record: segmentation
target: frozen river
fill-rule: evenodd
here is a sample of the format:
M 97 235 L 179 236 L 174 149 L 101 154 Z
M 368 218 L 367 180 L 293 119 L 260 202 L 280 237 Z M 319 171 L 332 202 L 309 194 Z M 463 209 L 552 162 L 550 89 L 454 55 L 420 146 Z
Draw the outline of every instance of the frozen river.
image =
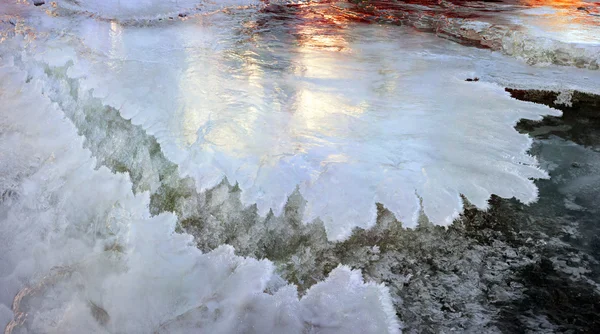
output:
M 562 115 L 557 109 L 512 98 L 505 88 L 553 90 L 560 93 L 556 105 L 569 105 L 573 91 L 600 94 L 599 45 L 593 6 L 586 11 L 571 7 L 495 8 L 499 14 L 455 23 L 470 38 L 519 26 L 520 35 L 505 35 L 501 45 L 478 49 L 408 27 L 365 23 L 364 13 L 338 3 L 306 3 L 287 6 L 248 1 L 64 1 L 36 7 L 22 0 L 0 4 L 0 131 L 0 220 L 0 278 L 5 291 L 0 294 L 0 322 L 16 332 L 188 332 L 369 333 L 398 332 L 402 326 L 386 286 L 363 281 L 360 272 L 341 265 L 299 297 L 294 286 L 280 276 L 278 259 L 236 256 L 233 248 L 214 241 L 213 251 L 201 253 L 191 235 L 173 232 L 184 221 L 206 215 L 198 199 L 234 212 L 254 207 L 258 217 L 284 217 L 293 201 L 298 201 L 299 223 L 323 227 L 329 242 L 348 240 L 356 227 L 371 228 L 377 223 L 379 203 L 407 228 L 428 222 L 448 226 L 463 212 L 463 201 L 485 210 L 492 194 L 529 204 L 539 199 L 535 180 L 550 177 L 531 153 L 532 137 L 514 129 L 519 120 Z M 214 234 L 226 225 L 245 224 L 243 214 L 215 218 Z M 560 21 L 562 11 L 575 11 L 581 20 Z M 517 52 L 515 45 L 529 38 L 541 41 Z M 254 237 L 276 232 L 255 229 L 247 236 L 249 244 Z M 236 202 L 230 199 L 231 188 L 240 193 Z

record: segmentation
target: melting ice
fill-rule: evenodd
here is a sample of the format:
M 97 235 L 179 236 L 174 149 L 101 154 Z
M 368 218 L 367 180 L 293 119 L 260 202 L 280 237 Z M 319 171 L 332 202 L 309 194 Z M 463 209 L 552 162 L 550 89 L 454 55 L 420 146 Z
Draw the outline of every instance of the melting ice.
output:
M 526 203 L 536 200 L 537 190 L 531 179 L 548 177 L 527 152 L 532 140 L 513 128 L 518 119 L 560 114 L 555 109 L 511 99 L 505 86 L 599 92 L 600 78 L 589 71 L 557 66 L 533 67 L 497 53 L 467 47 L 404 28 L 357 24 L 338 18 L 315 19 L 315 13 L 301 6 L 286 20 L 270 20 L 257 2 L 227 1 L 218 4 L 194 1 L 64 1 L 48 13 L 21 2 L 3 5 L 0 53 L 0 172 L 0 285 L 0 322 L 14 332 L 162 332 L 395 333 L 400 329 L 385 286 L 363 281 L 360 272 L 341 266 L 302 296 L 275 274 L 271 261 L 238 257 L 226 244 L 209 253 L 200 253 L 189 235 L 174 233 L 176 218 L 172 213 L 151 217 L 148 210 L 149 193 L 132 194 L 129 176 L 99 168 L 61 108 L 78 108 L 78 93 L 85 90 L 157 138 L 167 158 L 178 165 L 180 175 L 193 177 L 199 190 L 211 188 L 224 178 L 240 186 L 244 203 L 257 205 L 261 213 L 280 213 L 289 195 L 297 189 L 307 201 L 305 221 L 323 220 L 330 239 L 344 239 L 355 226 L 368 227 L 375 221 L 375 203 L 381 203 L 407 226 L 414 226 L 422 214 L 435 224 L 448 224 L 462 211 L 462 195 L 482 209 L 491 194 L 516 198 Z M 79 91 L 66 91 L 51 76 L 65 68 L 68 79 L 76 81 Z

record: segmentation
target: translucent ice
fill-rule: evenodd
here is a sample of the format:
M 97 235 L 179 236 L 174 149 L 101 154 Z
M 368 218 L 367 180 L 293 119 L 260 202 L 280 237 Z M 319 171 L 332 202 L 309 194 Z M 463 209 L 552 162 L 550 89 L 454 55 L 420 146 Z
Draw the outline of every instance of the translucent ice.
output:
M 360 273 L 342 265 L 330 272 L 329 278 L 312 288 L 299 300 L 295 286 L 275 283 L 271 261 L 234 256 L 233 247 L 222 246 L 204 255 L 194 245 L 190 235 L 174 233 L 176 218 L 169 213 L 149 218 L 147 193 L 134 196 L 126 174 L 113 174 L 105 168 L 94 170 L 95 162 L 82 147 L 82 139 L 58 107 L 43 96 L 44 84 L 16 68 L 5 57 L 0 64 L 0 167 L 0 181 L 0 282 L 0 325 L 8 324 L 5 333 L 185 333 L 196 332 L 221 333 L 397 333 L 399 326 L 385 286 L 363 282 Z
M 76 130 L 96 143 L 119 131 L 107 132 L 116 116 L 130 119 L 146 137 L 155 136 L 167 158 L 177 164 L 181 175 L 193 177 L 199 191 L 215 186 L 224 178 L 239 185 L 245 204 L 256 204 L 263 215 L 271 209 L 278 214 L 295 188 L 307 201 L 304 220 L 323 219 L 330 239 L 344 239 L 355 226 L 369 227 L 374 221 L 376 201 L 383 204 L 408 226 L 414 226 L 421 210 L 436 224 L 448 224 L 462 209 L 461 194 L 483 209 L 491 193 L 533 202 L 538 192 L 531 179 L 547 176 L 527 153 L 531 140 L 512 128 L 520 118 L 538 119 L 543 115 L 559 115 L 556 110 L 511 99 L 502 87 L 545 88 L 564 91 L 565 102 L 571 90 L 600 91 L 600 76 L 587 70 L 561 67 L 533 67 L 497 53 L 465 47 L 402 28 L 360 25 L 329 18 L 308 23 L 300 13 L 279 21 L 256 9 L 215 11 L 208 15 L 187 15 L 188 11 L 237 7 L 247 1 L 60 1 L 53 11 L 22 3 L 0 4 L 0 286 L 0 324 L 9 323 L 9 332 L 159 332 L 394 333 L 400 329 L 385 286 L 363 282 L 359 272 L 341 265 L 299 298 L 295 287 L 274 274 L 272 261 L 236 256 L 232 247 L 218 243 L 210 253 L 199 252 L 191 235 L 175 233 L 176 217 L 169 213 L 150 217 L 148 193 L 133 194 L 128 174 L 114 174 L 91 158 Z M 111 148 L 148 144 L 132 135 L 114 135 L 95 152 L 100 160 L 111 156 Z M 97 109 L 81 111 L 93 99 L 120 111 L 101 120 L 110 124 L 89 124 L 101 119 L 88 116 Z M 159 169 L 143 150 L 119 151 L 135 153 L 123 160 L 140 169 Z M 164 179 L 152 170 L 140 189 L 156 190 Z M 210 200 L 225 203 L 229 189 L 223 186 Z M 159 23 L 161 19 L 180 12 L 185 18 Z M 545 54 L 546 49 L 533 44 L 534 54 Z M 150 19 L 144 24 L 128 24 L 138 19 Z

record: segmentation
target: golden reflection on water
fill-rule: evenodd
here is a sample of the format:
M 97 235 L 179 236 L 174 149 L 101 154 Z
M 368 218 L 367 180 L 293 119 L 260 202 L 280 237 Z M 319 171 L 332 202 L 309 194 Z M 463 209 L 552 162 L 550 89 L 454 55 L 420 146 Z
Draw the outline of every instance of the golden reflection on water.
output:
M 299 19 L 293 29 L 293 33 L 298 39 L 299 43 L 304 49 L 309 48 L 327 49 L 332 51 L 345 52 L 349 51 L 349 43 L 347 39 L 346 32 L 349 23 L 348 19 L 336 12 L 329 6 L 324 7 L 317 4 L 301 5 L 296 15 Z

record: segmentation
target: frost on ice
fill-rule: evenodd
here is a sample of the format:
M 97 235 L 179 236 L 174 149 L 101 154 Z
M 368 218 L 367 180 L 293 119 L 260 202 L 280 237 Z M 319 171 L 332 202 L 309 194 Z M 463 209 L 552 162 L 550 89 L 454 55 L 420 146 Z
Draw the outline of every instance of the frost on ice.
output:
M 499 57 L 393 28 L 353 27 L 300 45 L 281 28 L 281 35 L 255 36 L 257 40 L 273 46 L 266 49 L 245 41 L 239 30 L 224 28 L 249 25 L 247 16 L 222 16 L 213 20 L 200 20 L 198 24 L 180 23 L 170 26 L 140 28 L 93 22 L 72 29 L 83 44 L 69 43 L 49 47 L 85 52 L 85 57 L 75 58 L 67 73 L 96 96 L 157 138 L 167 157 L 178 165 L 183 176 L 193 176 L 200 190 L 215 187 L 224 177 L 240 186 L 244 203 L 256 205 L 263 216 L 270 210 L 279 215 L 288 196 L 297 188 L 308 201 L 304 217 L 307 223 L 317 218 L 323 219 L 330 239 L 346 238 L 355 226 L 368 227 L 375 221 L 375 203 L 380 202 L 408 226 L 415 226 L 421 210 L 435 224 L 449 224 L 462 210 L 461 193 L 482 209 L 492 193 L 505 197 L 515 197 L 526 203 L 536 200 L 537 190 L 530 179 L 546 177 L 527 153 L 531 140 L 513 129 L 519 118 L 539 119 L 542 115 L 559 113 L 546 107 L 514 100 L 497 84 L 504 76 L 521 78 L 531 75 L 517 67 L 509 74 L 490 66 L 498 60 L 513 64 Z M 489 82 L 466 82 L 475 75 L 485 77 Z M 52 52 L 37 56 L 43 63 Z
M 171 213 L 150 217 L 148 211 L 148 193 L 133 196 L 128 178 L 125 174 L 113 174 L 104 167 L 94 171 L 95 161 L 82 146 L 82 139 L 60 110 L 43 95 L 44 85 L 11 65 L 11 60 L 3 57 L 0 69 L 0 97 L 3 102 L 0 123 L 1 216 L 0 235 L 0 324 L 8 324 L 8 333 L 104 333 L 115 332 L 138 333 L 188 333 L 194 331 L 217 333 L 249 332 L 254 333 L 397 333 L 399 327 L 387 290 L 383 285 L 363 282 L 360 273 L 343 266 L 334 269 L 326 280 L 314 286 L 300 300 L 294 285 L 287 285 L 274 275 L 272 262 L 236 256 L 232 247 L 222 246 L 205 255 L 195 247 L 191 236 L 174 232 L 176 219 Z

